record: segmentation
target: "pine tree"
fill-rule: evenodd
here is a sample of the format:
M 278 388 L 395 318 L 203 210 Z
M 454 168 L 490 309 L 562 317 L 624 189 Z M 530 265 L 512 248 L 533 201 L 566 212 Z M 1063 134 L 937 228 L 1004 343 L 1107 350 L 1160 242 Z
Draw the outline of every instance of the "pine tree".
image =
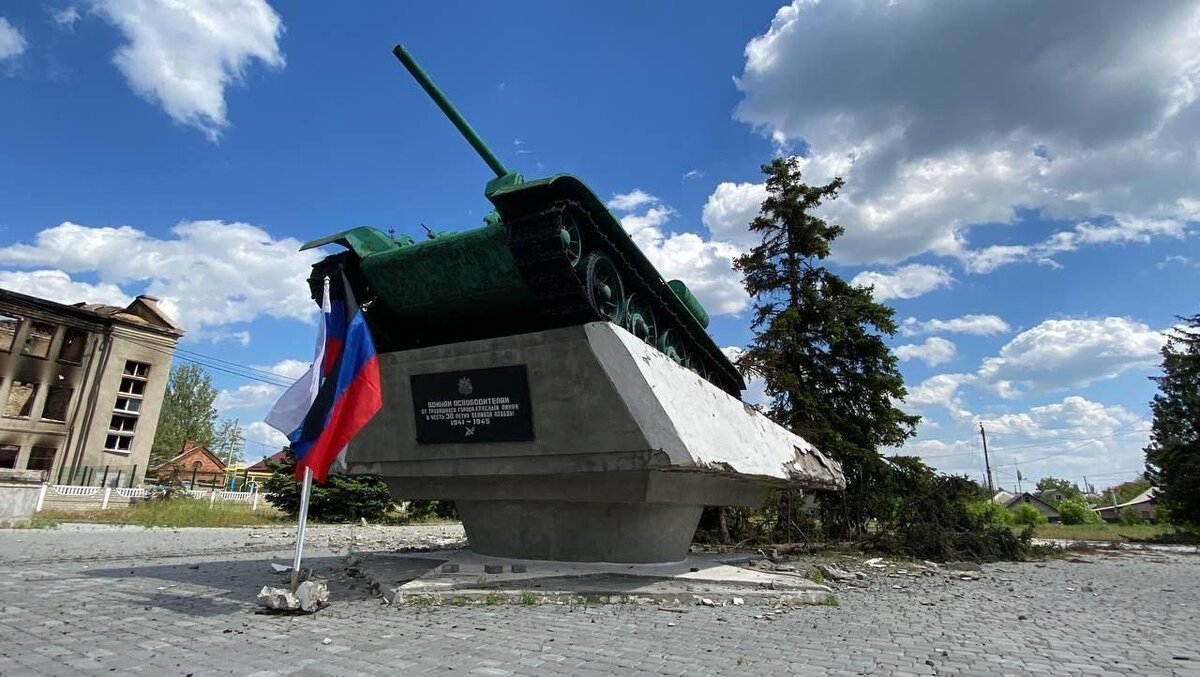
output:
M 171 371 L 166 390 L 152 449 L 150 462 L 152 466 L 165 461 L 181 452 L 185 443 L 190 442 L 207 447 L 211 446 L 214 438 L 217 413 L 213 405 L 217 392 L 207 371 L 197 364 L 178 364 Z
M 1174 522 L 1200 525 L 1200 314 L 1179 318 L 1185 324 L 1173 330 L 1161 352 L 1163 376 L 1153 378 L 1159 389 L 1151 404 L 1153 419 L 1150 444 L 1145 448 L 1147 476 L 1161 491 L 1159 498 Z
M 763 167 L 768 195 L 749 229 L 762 237 L 761 243 L 735 261 L 735 267 L 743 273 L 746 289 L 755 300 L 752 327 L 756 337 L 738 362 L 744 370 L 762 376 L 771 401 L 766 414 L 841 462 L 849 483 L 845 492 L 821 497 L 822 523 L 828 535 L 838 537 L 861 533 L 870 519 L 888 508 L 885 497 L 874 484 L 887 481 L 889 472 L 877 449 L 898 446 L 914 434 L 919 417 L 900 411 L 895 405 L 906 393 L 896 359 L 882 338 L 896 333 L 892 309 L 875 301 L 871 287 L 854 286 L 823 266 L 833 240 L 845 233 L 842 226 L 828 223 L 813 213 L 821 204 L 835 199 L 844 182 L 839 177 L 821 187 L 804 184 L 797 158 L 778 158 Z

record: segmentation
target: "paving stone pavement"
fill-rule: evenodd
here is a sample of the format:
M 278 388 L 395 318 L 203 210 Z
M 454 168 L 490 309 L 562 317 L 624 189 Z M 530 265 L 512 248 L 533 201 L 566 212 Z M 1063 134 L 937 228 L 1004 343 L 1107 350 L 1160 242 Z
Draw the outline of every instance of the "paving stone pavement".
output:
M 679 613 L 648 606 L 499 605 L 495 606 L 391 607 L 381 604 L 358 580 L 345 576 L 331 546 L 348 542 L 318 528 L 308 562 L 331 579 L 332 606 L 310 617 L 257 615 L 252 601 L 260 586 L 282 581 L 265 562 L 289 557 L 289 543 L 277 539 L 262 543 L 246 529 L 168 530 L 125 529 L 0 530 L 0 674 L 311 675 L 396 674 L 538 675 L 685 674 L 937 674 L 1200 675 L 1200 555 L 1154 553 L 1087 555 L 1084 561 L 986 565 L 977 581 L 946 573 L 916 578 L 876 575 L 856 587 L 841 586 L 839 607 L 811 606 L 779 611 L 759 606 L 695 607 Z M 425 544 L 462 533 L 436 526 L 433 535 L 417 527 L 366 543 Z

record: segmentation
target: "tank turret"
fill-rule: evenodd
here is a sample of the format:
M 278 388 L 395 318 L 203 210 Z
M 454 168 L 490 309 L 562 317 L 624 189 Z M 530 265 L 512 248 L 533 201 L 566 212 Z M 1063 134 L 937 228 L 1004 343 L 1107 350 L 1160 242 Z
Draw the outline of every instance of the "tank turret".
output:
M 342 266 L 360 302 L 368 304 L 366 314 L 378 349 L 385 352 L 550 329 L 594 321 L 614 323 L 731 394 L 738 395 L 745 386 L 741 376 L 707 333 L 708 314 L 681 280 L 665 281 L 598 197 L 579 178 L 564 174 L 528 181 L 505 165 L 401 44 L 395 46 L 394 54 L 495 174 L 483 192 L 494 208 L 479 229 L 438 233 L 426 240 L 394 239 L 374 228 L 360 227 L 304 244 L 303 250 L 335 243 L 348 249 L 316 263 L 309 285 L 318 299 L 326 272 Z

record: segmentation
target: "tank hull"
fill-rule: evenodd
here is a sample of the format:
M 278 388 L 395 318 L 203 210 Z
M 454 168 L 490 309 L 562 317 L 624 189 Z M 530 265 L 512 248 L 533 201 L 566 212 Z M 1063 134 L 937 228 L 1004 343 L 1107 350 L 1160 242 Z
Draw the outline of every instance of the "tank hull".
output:
M 479 229 L 443 234 L 418 244 L 391 243 L 375 230 L 366 243 L 348 233 L 318 242 L 340 242 L 352 251 L 316 264 L 310 283 L 315 300 L 326 272 L 345 262 L 358 300 L 368 302 L 367 316 L 379 349 L 385 352 L 555 328 L 593 321 L 610 321 L 625 327 L 670 357 L 735 396 L 745 387 L 742 377 L 706 332 L 707 314 L 681 281 L 665 281 L 595 194 L 575 177 L 561 175 L 500 189 L 487 195 L 498 211 L 494 222 Z

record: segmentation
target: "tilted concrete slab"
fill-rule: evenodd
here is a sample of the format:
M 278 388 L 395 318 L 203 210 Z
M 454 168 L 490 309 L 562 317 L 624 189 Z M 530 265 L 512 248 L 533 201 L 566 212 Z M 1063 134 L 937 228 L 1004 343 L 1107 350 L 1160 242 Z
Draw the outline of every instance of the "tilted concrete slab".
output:
M 358 553 L 347 559 L 391 603 L 408 603 L 432 600 L 442 604 L 458 600 L 482 601 L 490 597 L 532 594 L 539 600 L 582 597 L 603 602 L 651 601 L 693 604 L 704 598 L 716 605 L 729 604 L 734 597 L 742 600 L 820 604 L 834 596 L 832 589 L 794 573 L 761 571 L 740 566 L 748 557 L 707 554 L 692 555 L 677 563 L 647 564 L 558 562 L 492 557 L 465 550 L 401 553 Z M 488 573 L 487 568 L 499 569 L 500 573 Z
M 678 561 L 684 557 L 704 505 L 760 506 L 773 486 L 834 490 L 845 486 L 840 467 L 805 441 L 613 324 L 593 323 L 548 331 L 383 354 L 380 358 L 384 408 L 352 444 L 348 458 L 351 472 L 381 474 L 396 498 L 456 500 L 472 547 L 489 555 L 550 560 L 634 562 Z M 477 369 L 522 367 L 528 379 L 528 408 L 517 415 L 530 418 L 531 439 L 474 442 L 475 425 L 443 429 L 437 443 L 418 442 L 415 400 L 429 403 L 413 392 L 414 377 L 437 375 L 452 385 L 461 373 L 462 403 L 473 402 L 468 375 Z

